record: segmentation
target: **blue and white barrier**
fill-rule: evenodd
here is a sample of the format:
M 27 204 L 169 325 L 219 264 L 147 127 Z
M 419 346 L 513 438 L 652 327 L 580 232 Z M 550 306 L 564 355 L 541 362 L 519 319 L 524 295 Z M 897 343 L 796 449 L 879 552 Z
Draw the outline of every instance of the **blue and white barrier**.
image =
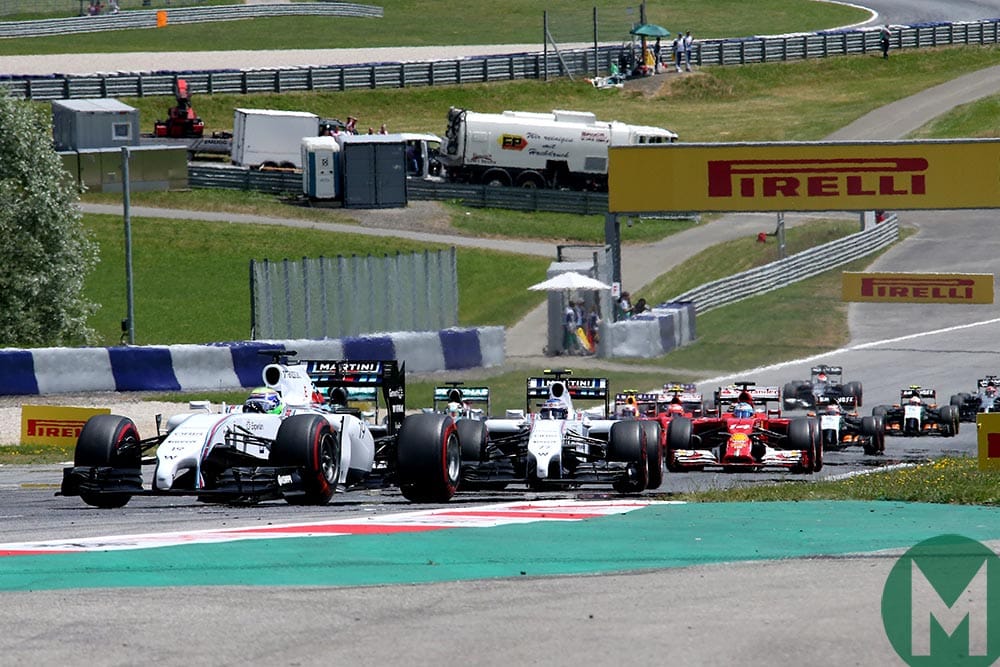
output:
M 695 308 L 693 302 L 675 302 L 654 308 L 650 311 L 623 321 L 602 323 L 600 329 L 600 340 L 597 354 L 601 357 L 629 357 L 652 358 L 660 356 L 676 348 L 695 341 Z
M 257 352 L 267 349 L 295 350 L 297 359 L 398 360 L 405 362 L 408 371 L 416 373 L 498 366 L 505 362 L 503 326 L 464 329 L 456 328 L 432 332 L 408 332 L 330 340 L 296 340 L 239 342 L 204 345 L 130 346 L 103 348 L 0 349 L 0 395 L 30 395 L 101 391 L 150 391 L 229 390 L 260 385 L 262 369 L 271 359 Z

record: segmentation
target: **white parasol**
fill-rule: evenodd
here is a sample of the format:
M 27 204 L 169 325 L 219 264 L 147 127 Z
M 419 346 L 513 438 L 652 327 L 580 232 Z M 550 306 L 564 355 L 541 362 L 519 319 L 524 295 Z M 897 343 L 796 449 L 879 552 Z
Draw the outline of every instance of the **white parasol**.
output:
M 611 286 L 601 281 L 573 271 L 559 274 L 540 283 L 531 286 L 527 289 L 534 291 L 591 290 L 591 291 L 610 290 Z

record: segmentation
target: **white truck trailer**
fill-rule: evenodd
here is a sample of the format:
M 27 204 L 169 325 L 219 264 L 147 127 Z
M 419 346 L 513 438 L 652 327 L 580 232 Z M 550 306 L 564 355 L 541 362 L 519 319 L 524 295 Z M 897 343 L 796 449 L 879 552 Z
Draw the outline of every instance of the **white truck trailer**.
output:
M 617 121 L 598 121 L 592 112 L 556 110 L 550 113 L 507 111 L 498 114 L 482 113 L 452 107 L 449 112 L 444 148 L 439 157 L 450 181 L 531 188 L 565 188 L 607 191 L 608 147 L 618 146 L 669 143 L 677 140 L 678 134 L 663 128 L 625 124 Z
M 302 138 L 319 136 L 320 118 L 315 114 L 307 112 L 261 109 L 248 109 L 236 108 L 234 112 L 233 135 L 230 160 L 236 165 L 252 167 L 302 169 L 301 148 Z

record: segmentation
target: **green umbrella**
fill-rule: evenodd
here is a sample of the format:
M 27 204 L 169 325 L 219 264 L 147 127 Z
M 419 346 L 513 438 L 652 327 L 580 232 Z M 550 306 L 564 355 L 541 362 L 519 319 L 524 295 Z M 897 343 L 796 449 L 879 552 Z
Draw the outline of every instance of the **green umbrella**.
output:
M 634 27 L 630 32 L 630 34 L 644 37 L 653 37 L 655 38 L 666 37 L 671 34 L 667 29 L 655 24 L 641 24 Z

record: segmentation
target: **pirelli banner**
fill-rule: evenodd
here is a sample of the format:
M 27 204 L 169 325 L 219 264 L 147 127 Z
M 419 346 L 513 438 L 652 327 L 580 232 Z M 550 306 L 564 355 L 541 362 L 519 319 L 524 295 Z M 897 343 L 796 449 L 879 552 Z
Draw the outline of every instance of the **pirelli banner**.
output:
M 844 272 L 842 276 L 842 297 L 844 301 L 863 302 L 989 304 L 994 303 L 994 274 L 893 273 L 866 273 Z
M 609 211 L 613 213 L 635 213 L 665 211 L 781 211 L 949 209 L 1000 207 L 1000 139 L 955 141 L 698 144 L 675 143 L 650 146 L 613 147 L 609 152 Z
M 23 405 L 21 409 L 21 444 L 57 445 L 74 445 L 86 421 L 92 416 L 99 414 L 110 414 L 110 409 L 54 406 L 42 405 Z

